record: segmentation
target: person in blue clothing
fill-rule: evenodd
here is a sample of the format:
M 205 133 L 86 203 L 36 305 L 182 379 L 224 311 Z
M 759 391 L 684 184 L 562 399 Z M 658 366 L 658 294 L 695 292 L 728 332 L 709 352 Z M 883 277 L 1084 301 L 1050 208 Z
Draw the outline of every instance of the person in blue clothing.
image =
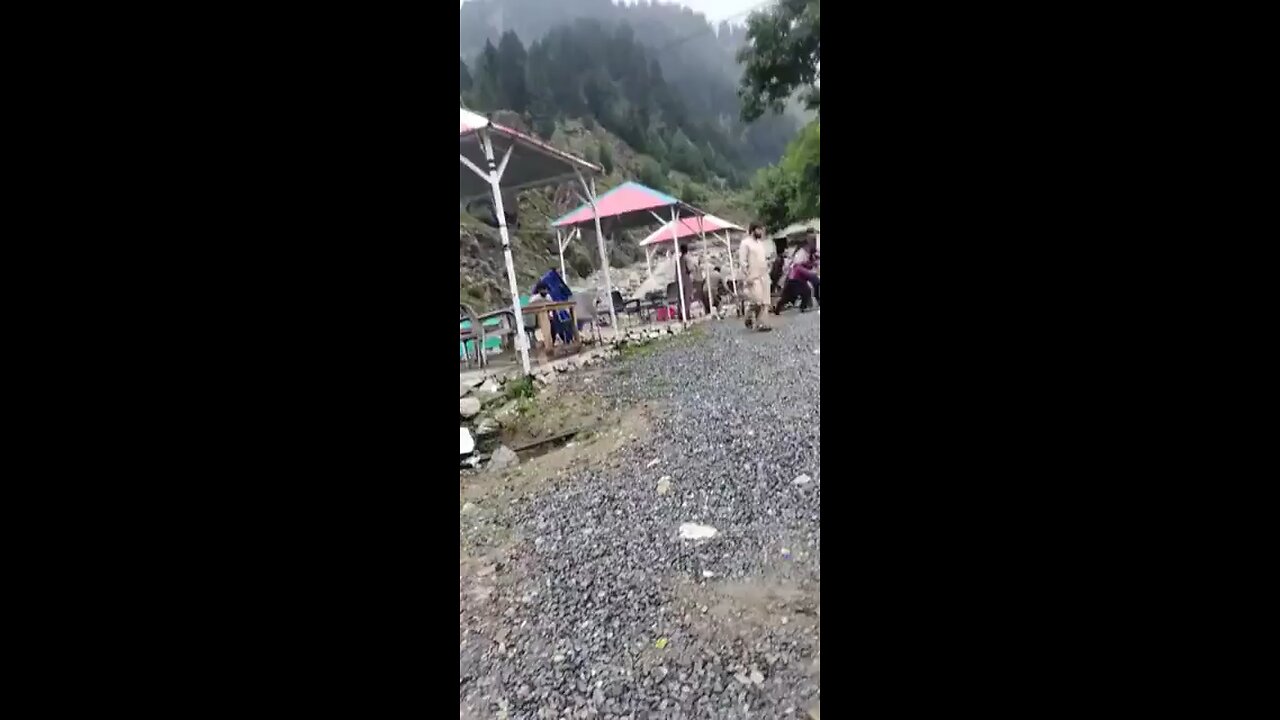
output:
M 543 299 L 548 299 L 556 301 L 566 301 L 572 299 L 572 292 L 563 280 L 556 269 L 552 268 L 535 284 L 532 294 L 541 295 Z M 567 310 L 559 310 L 552 314 L 551 325 L 554 338 L 566 344 L 572 341 L 574 334 L 570 315 Z

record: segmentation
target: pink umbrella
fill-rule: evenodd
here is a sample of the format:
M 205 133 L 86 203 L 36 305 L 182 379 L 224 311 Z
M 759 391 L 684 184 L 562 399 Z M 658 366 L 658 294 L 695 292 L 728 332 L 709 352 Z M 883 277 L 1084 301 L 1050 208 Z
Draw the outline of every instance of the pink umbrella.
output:
M 741 227 L 733 223 L 710 214 L 682 219 L 677 222 L 671 220 L 638 244 L 646 249 L 646 263 L 651 263 L 651 247 L 661 243 L 678 241 L 687 237 L 701 236 L 705 244 L 705 233 L 709 232 L 714 233 L 719 232 L 730 256 L 729 267 L 735 293 L 737 288 L 736 275 L 736 264 L 732 257 L 732 248 L 729 230 L 743 231 Z M 712 294 L 708 274 L 708 298 Z
M 668 222 L 639 243 L 640 246 L 645 247 L 664 242 L 676 241 L 709 232 L 713 233 L 728 230 L 744 230 L 740 226 L 712 215 L 708 214 L 697 218 L 683 218 L 676 223 Z M 671 232 L 674 225 L 675 233 Z
M 499 228 L 517 328 L 515 341 L 520 353 L 524 373 L 529 374 L 530 364 L 518 289 L 502 197 L 502 187 L 514 191 L 576 179 L 589 194 L 589 186 L 584 174 L 595 175 L 603 171 L 598 166 L 559 150 L 533 137 L 495 123 L 476 113 L 460 108 L 460 201 L 491 195 Z M 606 271 L 607 290 L 612 290 Z

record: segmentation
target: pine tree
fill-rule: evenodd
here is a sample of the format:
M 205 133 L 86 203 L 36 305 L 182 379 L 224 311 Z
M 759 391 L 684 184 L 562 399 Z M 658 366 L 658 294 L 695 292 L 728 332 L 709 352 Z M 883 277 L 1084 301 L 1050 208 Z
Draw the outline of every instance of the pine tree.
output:
M 505 99 L 502 93 L 498 78 L 499 66 L 497 49 L 490 42 L 486 42 L 485 47 L 477 59 L 473 82 L 472 101 L 478 109 L 491 111 L 501 109 L 506 106 Z
M 502 35 L 497 51 L 497 79 L 506 108 L 522 113 L 527 109 L 529 100 L 525 74 L 527 55 L 524 46 L 513 31 L 507 31 Z

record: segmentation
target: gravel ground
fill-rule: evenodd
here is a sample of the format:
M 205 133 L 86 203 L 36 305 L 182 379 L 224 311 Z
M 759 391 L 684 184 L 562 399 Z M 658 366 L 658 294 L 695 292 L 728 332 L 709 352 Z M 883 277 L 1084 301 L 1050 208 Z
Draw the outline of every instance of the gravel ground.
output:
M 508 543 L 486 555 L 480 568 L 460 577 L 460 718 L 819 718 L 820 604 L 820 311 L 801 315 L 793 310 L 784 315 L 773 334 L 751 333 L 738 321 L 708 322 L 644 355 L 623 361 L 598 385 L 613 408 L 657 401 L 649 435 L 628 443 L 605 463 L 565 475 L 505 509 L 500 519 L 465 510 L 460 523 L 463 548 L 478 531 L 492 539 L 495 521 L 509 530 Z M 680 539 L 683 523 L 710 525 L 718 533 L 709 540 Z

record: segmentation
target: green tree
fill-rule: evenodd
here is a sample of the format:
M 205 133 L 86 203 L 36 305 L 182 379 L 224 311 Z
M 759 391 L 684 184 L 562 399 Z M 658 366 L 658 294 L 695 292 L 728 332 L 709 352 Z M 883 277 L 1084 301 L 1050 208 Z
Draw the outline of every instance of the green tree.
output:
M 646 134 L 646 139 L 645 146 L 649 154 L 660 161 L 665 161 L 668 156 L 668 148 L 660 133 L 655 128 L 650 128 Z
M 459 84 L 460 94 L 467 94 L 471 89 L 473 84 L 470 72 L 464 60 L 460 56 L 460 65 Z
M 791 142 L 779 163 L 781 170 L 791 181 L 794 192 L 790 202 L 790 213 L 795 220 L 802 220 L 814 217 L 820 217 L 821 182 L 820 171 L 820 120 L 814 120 Z
M 497 51 L 497 77 L 505 108 L 523 113 L 528 107 L 528 92 L 526 84 L 526 67 L 527 53 L 517 35 L 508 29 L 501 37 Z
M 667 181 L 666 174 L 657 161 L 650 157 L 642 155 L 637 172 L 637 176 L 640 183 L 658 190 L 666 191 L 667 185 Z
M 672 168 L 698 179 L 705 179 L 706 167 L 699 149 L 681 129 L 677 129 L 673 134 L 669 146 L 668 158 Z
M 755 13 L 748 18 L 747 43 L 739 52 L 737 57 L 743 68 L 739 91 L 742 102 L 741 117 L 748 122 L 759 118 L 767 109 L 781 114 L 786 101 L 797 91 L 802 91 L 806 108 L 820 112 L 820 0 L 780 0 L 767 10 Z
M 795 179 L 778 166 L 770 166 L 759 171 L 752 183 L 752 195 L 758 216 L 768 229 L 775 230 L 785 226 L 793 220 L 792 208 L 796 192 Z
M 700 206 L 706 203 L 708 198 L 705 188 L 692 181 L 688 181 L 682 187 L 679 194 L 679 199 L 696 206 Z
M 600 141 L 598 152 L 600 163 L 606 174 L 612 174 L 614 170 L 613 158 L 611 149 L 606 141 Z
M 535 41 L 527 51 L 526 68 L 528 95 L 528 111 L 532 127 L 537 135 L 545 139 L 550 139 L 555 130 L 558 115 L 552 91 L 552 82 L 550 78 L 550 60 L 546 45 Z
M 499 82 L 499 71 L 498 52 L 491 42 L 486 42 L 485 47 L 477 58 L 473 78 L 472 102 L 478 110 L 497 110 L 506 107 L 505 100 L 502 94 Z

